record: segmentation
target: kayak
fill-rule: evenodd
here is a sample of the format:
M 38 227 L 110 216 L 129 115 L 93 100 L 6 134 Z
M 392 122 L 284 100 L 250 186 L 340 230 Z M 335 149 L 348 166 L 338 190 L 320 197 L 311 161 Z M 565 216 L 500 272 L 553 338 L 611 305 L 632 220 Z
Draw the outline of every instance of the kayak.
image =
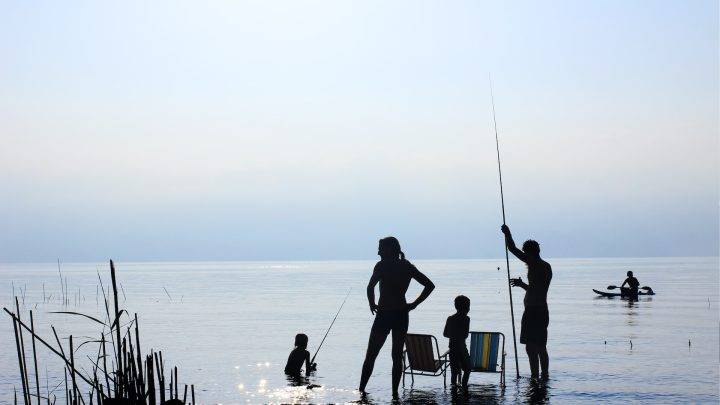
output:
M 599 295 L 603 297 L 620 297 L 623 295 L 619 292 L 617 293 L 611 292 L 606 292 L 593 289 L 594 292 Z M 646 291 L 640 290 L 638 293 L 639 296 L 648 295 L 655 295 L 655 294 L 652 290 Z
M 606 297 L 617 297 L 622 295 L 619 293 L 615 293 L 605 292 L 593 289 L 594 292 L 601 296 Z

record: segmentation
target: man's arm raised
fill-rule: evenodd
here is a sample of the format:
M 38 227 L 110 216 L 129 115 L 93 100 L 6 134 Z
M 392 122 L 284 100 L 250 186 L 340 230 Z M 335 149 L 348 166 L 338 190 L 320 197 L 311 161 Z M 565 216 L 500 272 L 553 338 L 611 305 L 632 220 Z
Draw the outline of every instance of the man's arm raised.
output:
M 523 262 L 527 262 L 527 258 L 523 251 L 517 248 L 511 234 L 509 227 L 506 225 L 502 225 L 501 230 L 505 236 L 506 245 L 509 251 L 515 256 Z

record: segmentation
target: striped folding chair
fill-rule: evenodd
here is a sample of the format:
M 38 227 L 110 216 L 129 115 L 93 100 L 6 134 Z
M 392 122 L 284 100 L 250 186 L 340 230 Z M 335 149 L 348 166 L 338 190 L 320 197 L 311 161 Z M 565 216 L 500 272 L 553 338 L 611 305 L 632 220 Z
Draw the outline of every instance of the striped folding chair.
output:
M 479 372 L 500 373 L 500 386 L 505 387 L 505 335 L 499 332 L 470 332 L 470 360 L 471 372 Z M 498 365 L 498 355 L 501 354 L 501 360 Z M 499 341 L 502 336 L 502 342 Z
M 444 354 L 440 354 L 437 338 L 431 335 L 417 334 L 407 334 L 405 341 L 405 350 L 403 353 L 403 387 L 405 383 L 405 374 L 411 374 L 411 388 L 414 383 L 414 376 L 418 375 L 429 376 L 443 376 L 444 386 L 446 386 L 446 370 L 449 364 L 448 355 L 450 351 L 446 351 Z

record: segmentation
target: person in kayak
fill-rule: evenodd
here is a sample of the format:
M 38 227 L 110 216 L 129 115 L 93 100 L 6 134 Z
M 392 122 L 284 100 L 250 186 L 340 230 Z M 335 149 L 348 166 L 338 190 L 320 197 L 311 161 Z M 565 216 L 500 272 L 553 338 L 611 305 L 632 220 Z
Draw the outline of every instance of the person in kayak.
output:
M 371 313 L 375 315 L 369 338 L 366 354 L 362 369 L 359 390 L 364 393 L 368 381 L 372 373 L 375 361 L 388 335 L 392 330 L 392 393 L 394 398 L 398 398 L 398 388 L 402 373 L 402 353 L 409 322 L 408 312 L 413 310 L 428 297 L 435 287 L 431 280 L 419 271 L 413 264 L 406 260 L 398 240 L 393 237 L 387 237 L 379 240 L 378 254 L 381 259 L 375 266 L 370 280 L 367 286 L 367 297 Z M 425 287 L 419 296 L 411 303 L 407 303 L 405 296 L 412 278 Z M 376 305 L 375 299 L 375 286 L 379 283 L 380 298 Z
M 620 287 L 622 296 L 626 296 L 634 300 L 638 300 L 640 282 L 634 276 L 632 271 L 627 271 L 627 277 L 623 283 Z M 626 284 L 629 287 L 625 287 Z
M 505 237 L 506 245 L 510 252 L 526 264 L 528 271 L 528 284 L 524 283 L 521 278 L 513 279 L 510 282 L 513 287 L 519 287 L 525 290 L 524 305 L 525 309 L 522 317 L 521 326 L 520 343 L 525 344 L 529 360 L 531 372 L 531 378 L 538 379 L 540 367 L 542 370 L 542 378 L 547 379 L 549 375 L 549 358 L 546 347 L 548 334 L 547 330 L 549 323 L 549 312 L 547 302 L 547 294 L 552 277 L 552 269 L 549 263 L 540 258 L 540 245 L 534 240 L 525 241 L 521 250 L 517 248 L 511 234 L 509 227 L 503 225 L 501 229 Z

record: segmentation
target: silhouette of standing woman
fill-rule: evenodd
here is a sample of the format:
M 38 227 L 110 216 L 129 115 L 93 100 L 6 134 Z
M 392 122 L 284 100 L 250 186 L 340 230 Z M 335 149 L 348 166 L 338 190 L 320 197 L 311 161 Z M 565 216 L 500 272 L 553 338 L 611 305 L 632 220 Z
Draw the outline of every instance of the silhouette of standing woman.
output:
M 369 339 L 366 355 L 363 366 L 359 390 L 364 393 L 368 381 L 372 373 L 375 361 L 388 335 L 392 330 L 392 389 L 394 399 L 398 397 L 398 389 L 402 372 L 402 353 L 409 322 L 408 312 L 413 310 L 428 297 L 435 287 L 433 283 L 411 263 L 405 259 L 398 240 L 393 237 L 386 237 L 379 241 L 378 255 L 382 258 L 375 266 L 373 273 L 367 287 L 367 294 L 370 310 L 375 316 Z M 405 296 L 412 278 L 423 285 L 424 289 L 414 302 L 407 303 Z M 378 304 L 375 303 L 375 286 L 379 283 L 380 296 Z

